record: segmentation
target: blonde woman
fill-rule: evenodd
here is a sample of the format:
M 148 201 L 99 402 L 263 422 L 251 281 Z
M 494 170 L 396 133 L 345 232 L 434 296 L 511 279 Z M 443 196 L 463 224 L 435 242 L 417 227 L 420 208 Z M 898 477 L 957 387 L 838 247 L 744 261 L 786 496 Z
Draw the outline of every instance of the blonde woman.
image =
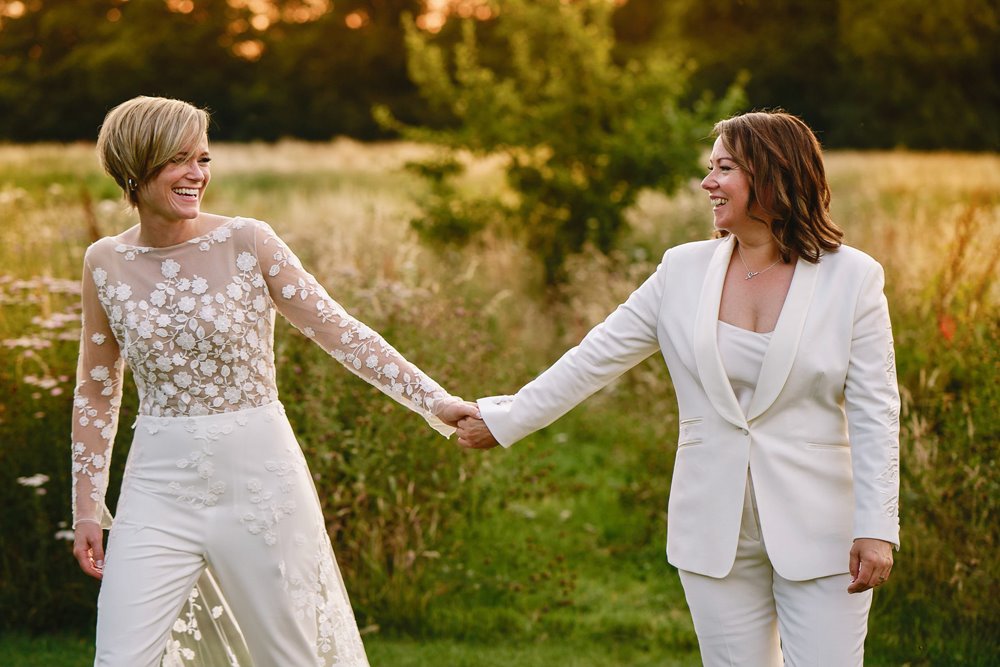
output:
M 515 395 L 479 400 L 483 421 L 470 418 L 460 423 L 459 444 L 474 448 L 508 445 L 547 425 L 631 367 L 659 350 L 677 391 L 680 424 L 668 512 L 667 556 L 679 572 L 706 666 L 771 667 L 786 665 L 861 666 L 873 589 L 888 580 L 898 539 L 898 398 L 889 314 L 883 291 L 883 270 L 874 259 L 841 243 L 842 233 L 829 216 L 830 196 L 819 142 L 804 122 L 786 112 L 747 113 L 718 123 L 703 188 L 711 205 L 718 238 L 668 249 L 655 273 L 583 341 Z
M 98 137 L 98 151 L 103 167 L 116 181 L 140 219 L 136 226 L 87 248 L 83 278 L 83 327 L 73 421 L 73 479 L 74 553 L 85 573 L 102 580 L 98 609 L 96 665 L 103 667 L 152 667 L 160 664 L 249 665 L 367 665 L 365 653 L 324 524 L 312 478 L 276 394 L 272 325 L 277 311 L 350 370 L 423 417 L 436 430 L 448 437 L 461 417 L 475 415 L 476 407 L 453 397 L 333 300 L 268 225 L 254 219 L 207 214 L 199 208 L 211 177 L 206 112 L 176 99 L 137 97 L 109 111 Z M 121 396 L 123 364 L 130 366 L 139 392 L 139 412 L 113 527 L 104 500 Z M 111 527 L 105 558 L 102 527 Z

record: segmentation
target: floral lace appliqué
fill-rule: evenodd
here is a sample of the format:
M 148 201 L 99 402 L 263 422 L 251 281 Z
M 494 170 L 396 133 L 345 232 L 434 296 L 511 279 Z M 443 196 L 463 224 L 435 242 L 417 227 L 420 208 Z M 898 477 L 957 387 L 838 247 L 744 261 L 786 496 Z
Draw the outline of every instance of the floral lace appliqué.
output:
M 314 557 L 308 570 L 291 572 L 284 561 L 279 566 L 285 589 L 290 597 L 297 616 L 300 620 L 314 618 L 318 632 L 316 647 L 317 653 L 316 667 L 367 667 L 367 661 L 350 604 L 324 526 L 318 525 L 314 536 L 297 535 L 295 539 L 297 547 L 306 548 L 313 543 Z

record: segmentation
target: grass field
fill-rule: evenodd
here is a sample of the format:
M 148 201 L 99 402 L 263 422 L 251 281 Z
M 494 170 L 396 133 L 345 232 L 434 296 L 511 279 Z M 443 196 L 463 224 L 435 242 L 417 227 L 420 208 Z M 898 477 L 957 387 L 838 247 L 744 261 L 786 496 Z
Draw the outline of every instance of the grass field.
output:
M 647 361 L 550 428 L 505 451 L 461 452 L 425 430 L 421 421 L 354 380 L 286 326 L 276 342 L 282 396 L 313 469 L 340 561 L 373 665 L 567 665 L 698 665 L 696 641 L 676 574 L 664 561 L 665 513 L 677 428 L 673 394 L 661 360 Z M 869 665 L 996 665 L 1000 601 L 996 515 L 1000 484 L 995 465 L 1000 405 L 997 386 L 1000 240 L 1000 156 L 836 153 L 827 156 L 836 217 L 849 241 L 886 265 L 902 397 L 902 546 L 891 583 L 877 593 L 868 642 Z M 588 254 L 570 262 L 570 282 L 556 294 L 542 289 L 539 269 L 511 235 L 491 230 L 464 247 L 431 248 L 420 243 L 408 225 L 425 186 L 401 167 L 429 150 L 412 144 L 368 146 L 342 141 L 330 144 L 222 145 L 214 147 L 214 178 L 206 210 L 268 219 L 337 298 L 455 393 L 473 396 L 514 391 L 579 339 L 652 271 L 663 248 L 710 234 L 710 210 L 696 183 L 669 198 L 650 192 L 631 214 L 632 230 L 611 259 Z M 78 322 L 75 287 L 83 251 L 94 235 L 117 233 L 135 222 L 121 207 L 112 183 L 98 172 L 90 145 L 0 147 L 0 437 L 0 614 L 0 666 L 90 665 L 91 635 L 96 587 L 76 571 L 64 533 L 68 510 L 68 424 Z M 496 161 L 475 161 L 463 187 L 480 191 L 502 185 Z M 120 476 L 135 398 L 126 398 L 115 461 Z M 37 473 L 49 478 L 37 488 L 16 481 Z

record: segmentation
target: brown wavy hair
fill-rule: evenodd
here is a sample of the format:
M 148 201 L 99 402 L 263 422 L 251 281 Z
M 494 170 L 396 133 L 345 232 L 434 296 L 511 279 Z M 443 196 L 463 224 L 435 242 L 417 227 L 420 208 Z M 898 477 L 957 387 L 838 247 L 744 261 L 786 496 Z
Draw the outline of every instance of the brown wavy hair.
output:
M 720 121 L 713 127 L 713 136 L 721 137 L 723 145 L 732 156 L 737 165 L 748 174 L 750 183 L 748 209 L 756 203 L 763 212 L 763 218 L 751 214 L 751 218 L 769 225 L 773 236 L 778 243 L 781 259 L 788 264 L 796 255 L 812 263 L 818 263 L 822 252 L 835 252 L 842 244 L 843 232 L 833 221 L 830 215 L 831 192 L 826 177 L 820 144 L 813 132 L 802 120 L 781 110 L 750 112 Z M 728 232 L 720 231 L 724 237 Z

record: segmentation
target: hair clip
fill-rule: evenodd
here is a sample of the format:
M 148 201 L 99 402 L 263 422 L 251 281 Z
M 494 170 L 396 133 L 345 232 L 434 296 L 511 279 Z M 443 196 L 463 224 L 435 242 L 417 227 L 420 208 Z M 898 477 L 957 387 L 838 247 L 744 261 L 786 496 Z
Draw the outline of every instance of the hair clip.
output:
M 127 180 L 127 185 L 129 189 L 133 191 L 137 189 L 137 183 L 134 178 L 129 177 Z

